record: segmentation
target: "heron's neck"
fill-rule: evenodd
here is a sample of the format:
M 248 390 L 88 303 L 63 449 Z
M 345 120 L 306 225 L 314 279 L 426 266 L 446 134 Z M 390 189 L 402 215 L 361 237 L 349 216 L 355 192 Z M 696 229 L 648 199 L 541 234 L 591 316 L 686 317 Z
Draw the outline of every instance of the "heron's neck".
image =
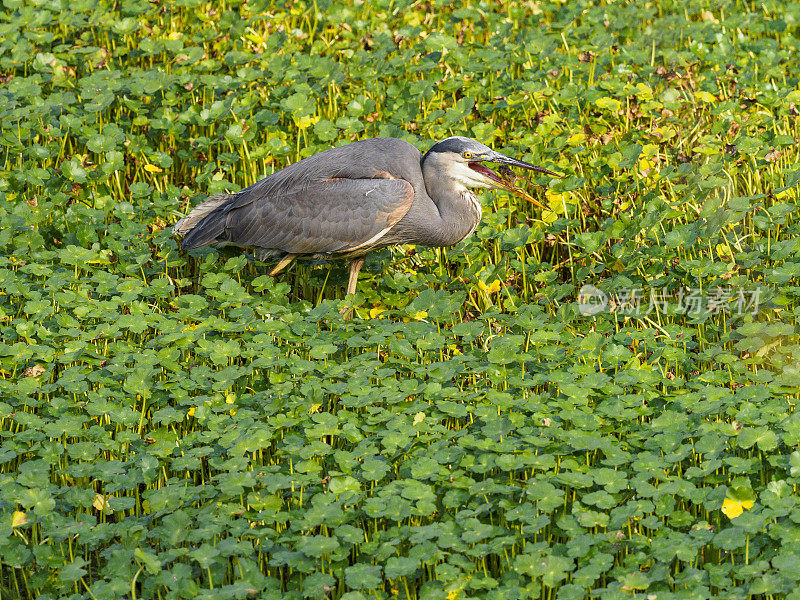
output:
M 475 194 L 456 179 L 436 173 L 428 173 L 423 164 L 423 174 L 425 178 L 426 191 L 435 204 L 439 214 L 440 220 L 437 226 L 441 238 L 436 245 L 449 246 L 457 243 L 472 234 L 480 221 L 482 216 L 481 206 Z

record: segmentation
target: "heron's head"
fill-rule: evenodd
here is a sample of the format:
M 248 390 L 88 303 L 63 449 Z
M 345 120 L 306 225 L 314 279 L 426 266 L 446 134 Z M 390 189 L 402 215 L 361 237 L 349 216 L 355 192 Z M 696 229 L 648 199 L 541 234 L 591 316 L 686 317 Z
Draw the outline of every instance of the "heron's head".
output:
M 506 178 L 500 176 L 483 163 L 493 163 L 518 167 L 559 177 L 556 173 L 520 160 L 506 156 L 473 139 L 454 135 L 437 143 L 423 156 L 423 167 L 427 170 L 432 167 L 438 176 L 451 178 L 465 187 L 501 188 L 517 193 L 521 191 Z

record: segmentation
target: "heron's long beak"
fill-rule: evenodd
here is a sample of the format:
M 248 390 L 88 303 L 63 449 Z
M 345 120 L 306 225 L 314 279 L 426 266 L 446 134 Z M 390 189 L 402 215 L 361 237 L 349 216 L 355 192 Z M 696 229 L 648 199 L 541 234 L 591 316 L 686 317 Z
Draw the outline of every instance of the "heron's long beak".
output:
M 542 173 L 551 175 L 555 177 L 561 177 L 561 175 L 541 167 L 539 167 L 521 160 L 515 159 L 495 152 L 494 155 L 487 161 L 490 162 L 518 167 Z
M 478 163 L 470 163 L 469 166 L 483 175 L 493 187 L 506 190 L 516 195 L 521 197 L 543 209 L 548 208 L 532 197 L 522 188 L 515 183 L 516 178 L 508 167 L 504 167 L 501 171 L 502 175 L 499 175 L 490 169 Z M 482 162 L 489 162 L 518 167 L 554 176 L 555 177 L 562 177 L 559 174 L 538 166 L 494 152 L 490 157 L 483 160 Z

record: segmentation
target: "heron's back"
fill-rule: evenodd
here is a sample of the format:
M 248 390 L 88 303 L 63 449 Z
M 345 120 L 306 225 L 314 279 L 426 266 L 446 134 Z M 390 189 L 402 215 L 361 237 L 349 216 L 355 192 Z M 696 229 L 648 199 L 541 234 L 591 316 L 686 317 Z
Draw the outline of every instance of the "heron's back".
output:
M 404 216 L 415 196 L 426 194 L 420 163 L 422 155 L 412 144 L 395 138 L 373 138 L 330 149 L 306 158 L 279 171 L 236 193 L 218 195 L 198 206 L 174 227 L 174 232 L 185 235 L 181 248 L 188 249 L 214 243 L 224 243 L 270 249 L 289 253 L 308 254 L 343 252 L 356 246 L 370 247 Z

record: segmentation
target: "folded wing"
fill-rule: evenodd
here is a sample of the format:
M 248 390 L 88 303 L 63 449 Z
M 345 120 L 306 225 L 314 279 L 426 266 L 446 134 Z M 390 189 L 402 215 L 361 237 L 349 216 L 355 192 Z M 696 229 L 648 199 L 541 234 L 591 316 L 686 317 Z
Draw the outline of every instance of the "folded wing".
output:
M 291 185 L 256 185 L 226 197 L 217 196 L 200 205 L 174 227 L 175 232 L 186 234 L 181 245 L 185 249 L 219 243 L 281 251 L 290 254 L 345 253 L 376 244 L 408 211 L 414 199 L 413 186 L 407 180 L 392 178 L 358 179 L 341 178 L 293 181 Z

